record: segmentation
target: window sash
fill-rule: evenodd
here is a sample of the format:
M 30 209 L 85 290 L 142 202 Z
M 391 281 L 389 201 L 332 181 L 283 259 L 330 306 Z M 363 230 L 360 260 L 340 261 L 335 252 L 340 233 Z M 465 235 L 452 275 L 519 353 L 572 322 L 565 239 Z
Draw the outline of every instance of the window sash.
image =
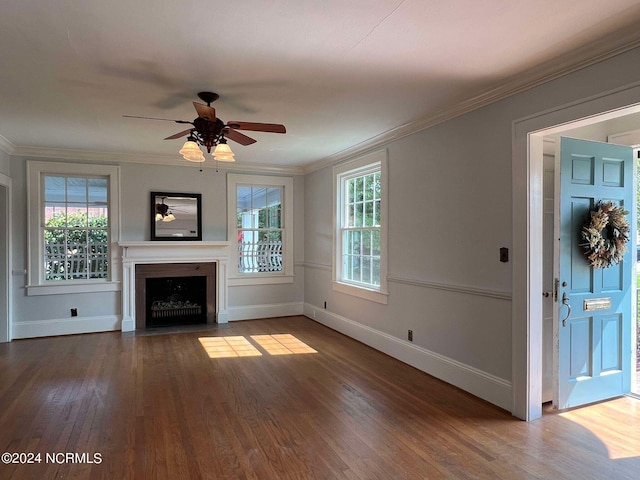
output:
M 340 176 L 340 200 L 342 205 L 339 231 L 340 237 L 340 281 L 368 287 L 381 288 L 380 277 L 381 201 L 381 169 L 379 164 L 374 164 L 350 173 Z M 377 243 L 377 248 L 373 248 L 374 238 Z M 371 191 L 368 199 L 366 193 L 369 188 Z
M 109 178 L 102 176 L 86 176 L 42 173 L 41 178 L 42 197 L 41 220 L 41 236 L 43 248 L 43 282 L 71 282 L 75 280 L 108 279 L 110 275 L 110 266 L 109 189 Z M 91 221 L 106 216 L 105 225 L 91 225 Z M 48 225 L 52 220 L 62 220 L 62 225 Z

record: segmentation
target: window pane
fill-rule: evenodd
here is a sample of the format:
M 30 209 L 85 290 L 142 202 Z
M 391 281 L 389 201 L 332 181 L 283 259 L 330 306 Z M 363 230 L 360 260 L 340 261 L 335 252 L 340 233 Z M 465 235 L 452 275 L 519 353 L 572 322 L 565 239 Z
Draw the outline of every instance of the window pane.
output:
M 364 196 L 363 189 L 363 177 L 357 177 L 355 180 L 356 184 L 355 193 L 355 201 L 362 201 Z
M 361 232 L 357 231 L 352 232 L 350 249 L 349 253 L 355 255 L 360 255 L 361 253 Z
M 67 202 L 78 203 L 87 203 L 87 180 L 84 178 L 67 178 Z
M 374 218 L 375 220 L 373 225 L 378 226 L 382 225 L 381 224 L 381 204 L 380 200 L 376 200 L 375 202 L 374 213 Z
M 282 201 L 282 189 L 280 188 L 271 187 L 267 189 L 267 206 L 270 207 L 280 205 Z
M 345 226 L 349 227 L 353 227 L 355 224 L 355 206 L 352 204 L 348 206 L 348 215 L 347 219 L 346 224 Z
M 93 178 L 88 180 L 89 196 L 89 202 L 96 204 L 107 204 L 108 198 L 108 184 L 107 179 L 101 179 Z
M 362 237 L 362 255 L 370 256 L 371 254 L 371 232 L 367 231 L 364 231 L 361 233 Z
M 65 234 L 65 230 L 44 230 L 45 243 L 44 262 L 45 280 L 60 280 L 65 278 L 65 265 L 66 259 Z
M 351 179 L 347 181 L 348 189 L 348 195 L 347 202 L 352 204 L 355 200 L 355 179 Z
M 361 272 L 362 276 L 361 281 L 365 283 L 371 283 L 371 257 L 366 256 L 368 257 L 363 257 L 361 258 L 362 262 L 362 268 Z
M 243 185 L 237 185 L 237 207 L 238 211 L 242 211 L 247 210 L 251 208 L 251 197 L 252 187 Z
M 67 210 L 67 227 L 88 227 L 87 209 L 86 204 L 81 207 L 76 206 L 68 205 Z
M 374 206 L 373 201 L 367 201 L 365 204 L 364 226 L 369 227 L 375 225 L 374 220 Z
M 89 278 L 107 278 L 109 260 L 108 251 L 108 244 L 104 243 L 94 243 L 93 241 L 89 247 L 88 264 L 88 274 Z M 105 240 L 108 233 L 105 230 L 103 233 Z
M 362 227 L 363 225 L 363 206 L 364 206 L 363 202 L 360 202 L 355 204 L 355 227 Z
M 380 261 L 379 257 L 375 257 L 373 258 L 372 259 L 372 279 L 371 283 L 374 285 L 379 286 L 380 284 Z
M 380 231 L 378 230 L 374 230 L 371 232 L 372 238 L 372 255 L 380 257 L 381 248 L 380 243 Z
M 58 203 L 48 202 L 45 203 L 44 216 L 45 226 L 50 227 L 55 227 L 66 226 L 66 203 Z
M 66 198 L 66 180 L 64 177 L 44 176 L 44 200 L 47 202 L 64 202 Z

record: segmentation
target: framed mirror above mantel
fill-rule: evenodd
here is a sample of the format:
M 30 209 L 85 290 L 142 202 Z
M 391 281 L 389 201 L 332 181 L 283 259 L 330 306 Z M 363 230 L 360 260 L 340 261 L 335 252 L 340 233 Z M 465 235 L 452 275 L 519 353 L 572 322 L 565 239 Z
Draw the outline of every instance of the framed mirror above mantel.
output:
M 150 200 L 151 241 L 202 241 L 202 227 L 201 194 L 195 193 L 151 192 Z

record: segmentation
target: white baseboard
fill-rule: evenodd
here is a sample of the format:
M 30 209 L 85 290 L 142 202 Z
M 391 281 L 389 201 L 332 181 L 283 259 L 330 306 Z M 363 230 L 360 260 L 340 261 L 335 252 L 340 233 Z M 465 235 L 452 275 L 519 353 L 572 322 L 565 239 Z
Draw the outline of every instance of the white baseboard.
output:
M 254 305 L 238 307 L 231 307 L 227 309 L 227 317 L 229 321 L 245 320 L 276 317 L 302 315 L 303 313 L 303 302 L 295 302 L 293 303 L 267 304 L 263 305 Z
M 115 315 L 107 316 L 85 317 L 74 317 L 66 319 L 61 319 L 43 320 L 28 322 L 17 322 L 12 325 L 12 335 L 13 339 L 42 337 L 51 336 L 112 331 L 117 331 L 121 330 L 121 321 L 119 316 Z
M 413 344 L 364 325 L 311 304 L 304 303 L 304 315 L 313 320 L 348 336 L 446 382 L 500 407 L 511 412 L 512 408 L 512 386 L 511 382 Z

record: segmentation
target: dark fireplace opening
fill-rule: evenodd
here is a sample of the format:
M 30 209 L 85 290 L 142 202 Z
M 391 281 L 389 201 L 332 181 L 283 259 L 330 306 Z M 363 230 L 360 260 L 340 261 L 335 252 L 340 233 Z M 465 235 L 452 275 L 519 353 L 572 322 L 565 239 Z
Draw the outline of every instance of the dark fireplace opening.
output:
M 136 329 L 196 324 L 212 324 L 216 322 L 216 264 L 212 262 L 141 264 L 135 266 Z
M 206 276 L 195 276 L 191 277 L 146 278 L 146 309 L 147 327 L 155 327 L 207 323 L 207 307 Z

